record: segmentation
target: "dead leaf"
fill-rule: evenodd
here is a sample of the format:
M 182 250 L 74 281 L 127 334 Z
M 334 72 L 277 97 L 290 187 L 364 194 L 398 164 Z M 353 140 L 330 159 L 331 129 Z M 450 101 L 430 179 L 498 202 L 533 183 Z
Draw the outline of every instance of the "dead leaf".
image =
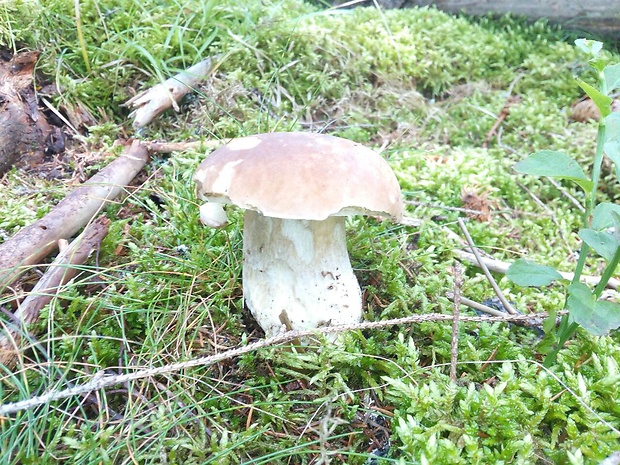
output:
M 482 222 L 489 222 L 491 217 L 490 212 L 490 203 L 485 193 L 478 193 L 472 188 L 464 187 L 461 194 L 461 199 L 464 209 L 470 210 L 466 213 L 467 217 Z

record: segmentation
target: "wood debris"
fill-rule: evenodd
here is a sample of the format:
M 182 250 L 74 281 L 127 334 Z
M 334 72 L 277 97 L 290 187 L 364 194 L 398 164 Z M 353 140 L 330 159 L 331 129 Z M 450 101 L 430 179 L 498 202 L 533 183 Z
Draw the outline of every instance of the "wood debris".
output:
M 38 108 L 38 100 L 34 85 L 34 69 L 39 53 L 32 51 L 15 54 L 7 58 L 0 52 L 0 176 L 17 163 L 26 163 L 30 164 L 35 160 L 41 160 L 46 153 L 58 153 L 64 150 L 64 138 L 62 132 L 56 127 L 49 124 L 45 116 Z
M 8 240 L 0 245 L 0 290 L 8 286 L 23 272 L 31 266 L 39 263 L 45 257 L 55 250 L 60 239 L 69 239 L 93 219 L 106 205 L 124 191 L 126 187 L 143 167 L 149 159 L 147 147 L 135 140 L 120 156 L 83 184 L 79 186 L 42 218 L 22 229 Z
M 59 253 L 54 262 L 47 267 L 47 271 L 28 295 L 19 305 L 13 317 L 12 329 L 5 325 L 5 334 L 0 335 L 0 364 L 10 367 L 14 366 L 19 354 L 19 341 L 28 330 L 27 326 L 33 324 L 38 320 L 40 312 L 54 297 L 62 292 L 62 287 L 77 275 L 80 270 L 79 266 L 86 262 L 93 251 L 97 249 L 107 234 L 110 221 L 106 216 L 101 216 L 86 227 L 81 235 L 76 238 L 72 243 Z
M 141 128 L 147 125 L 160 114 L 170 108 L 174 108 L 175 111 L 179 111 L 178 102 L 189 92 L 193 89 L 213 71 L 214 64 L 210 57 L 157 85 L 135 96 L 125 103 L 126 106 L 135 108 L 129 116 L 134 118 L 133 126 L 137 129 Z
M 570 115 L 571 119 L 577 122 L 598 121 L 600 118 L 600 111 L 594 102 L 589 97 L 585 96 L 571 104 Z M 617 98 L 612 101 L 611 107 L 612 112 L 620 112 L 620 99 Z

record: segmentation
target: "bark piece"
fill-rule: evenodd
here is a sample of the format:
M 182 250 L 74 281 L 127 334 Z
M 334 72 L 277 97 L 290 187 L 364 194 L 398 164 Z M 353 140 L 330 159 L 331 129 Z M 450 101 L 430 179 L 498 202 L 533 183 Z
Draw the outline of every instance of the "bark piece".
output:
M 148 152 L 145 146 L 138 141 L 134 141 L 120 156 L 83 184 L 79 186 L 42 218 L 21 230 L 0 246 L 0 290 L 9 285 L 24 271 L 30 266 L 37 263 L 57 248 L 58 239 L 69 239 L 87 224 L 111 201 L 119 195 L 148 161 Z
M 556 1 L 524 0 L 518 1 L 510 0 L 362 0 L 354 3 L 357 7 L 378 5 L 384 8 L 400 8 L 434 6 L 440 10 L 455 14 L 481 15 L 485 16 L 491 14 L 501 15 L 508 14 L 515 16 L 523 16 L 534 21 L 544 17 L 553 23 L 560 23 L 565 29 L 585 30 L 616 37 L 620 34 L 620 0 L 568 0 Z M 330 0 L 333 5 L 353 4 L 347 0 Z
M 15 330 L 5 329 L 7 334 L 0 336 L 0 365 L 13 367 L 17 358 L 18 343 L 22 336 L 27 330 L 27 326 L 37 321 L 42 308 L 50 302 L 63 286 L 76 276 L 79 271 L 78 266 L 84 263 L 99 246 L 107 234 L 110 220 L 103 215 L 87 226 L 82 233 L 67 247 L 59 254 L 29 294 L 21 303 L 13 316 L 14 323 L 19 327 Z
M 166 110 L 172 107 L 179 112 L 178 102 L 191 90 L 196 87 L 198 83 L 206 78 L 213 69 L 213 63 L 210 57 L 185 70 L 148 90 L 147 90 L 131 98 L 125 105 L 135 108 L 129 116 L 134 118 L 133 126 L 137 129 L 147 125 L 160 114 Z
M 13 165 L 27 157 L 42 158 L 52 129 L 44 115 L 39 112 L 37 99 L 33 84 L 34 67 L 39 54 L 35 52 L 24 52 L 13 56 L 9 61 L 0 61 L 0 176 L 9 170 Z

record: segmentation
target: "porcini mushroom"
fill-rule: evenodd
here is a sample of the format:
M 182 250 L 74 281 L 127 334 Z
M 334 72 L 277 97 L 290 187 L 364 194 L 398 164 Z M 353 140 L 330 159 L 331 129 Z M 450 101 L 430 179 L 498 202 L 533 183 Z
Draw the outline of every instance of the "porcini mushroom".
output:
M 222 215 L 221 204 L 232 204 L 245 209 L 243 241 L 243 290 L 245 303 L 268 337 L 283 329 L 306 330 L 322 326 L 359 322 L 362 317 L 361 291 L 349 260 L 345 234 L 345 217 L 354 214 L 364 214 L 395 219 L 401 218 L 403 209 L 400 187 L 392 170 L 381 156 L 360 144 L 333 136 L 309 133 L 292 132 L 263 134 L 235 139 L 216 150 L 201 163 L 194 176 L 198 195 L 209 206 L 201 208 L 201 221 L 213 225 L 225 224 L 226 219 Z

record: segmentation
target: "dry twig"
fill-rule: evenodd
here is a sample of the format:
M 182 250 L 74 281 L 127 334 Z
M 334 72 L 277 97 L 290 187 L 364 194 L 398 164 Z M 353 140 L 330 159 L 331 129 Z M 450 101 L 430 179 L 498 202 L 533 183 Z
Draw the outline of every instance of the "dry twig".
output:
M 348 325 L 329 326 L 305 331 L 290 331 L 243 346 L 210 356 L 202 357 L 158 367 L 140 369 L 133 372 L 119 375 L 106 375 L 102 372 L 97 373 L 91 381 L 74 387 L 62 390 L 53 390 L 39 396 L 17 402 L 5 404 L 0 404 L 0 416 L 6 415 L 17 412 L 62 399 L 124 383 L 131 380 L 147 378 L 165 374 L 178 372 L 188 368 L 200 366 L 208 366 L 263 348 L 273 346 L 301 338 L 311 337 L 320 334 L 340 333 L 345 331 L 374 329 L 388 326 L 412 324 L 431 321 L 453 321 L 453 315 L 441 314 L 427 314 L 425 315 L 414 315 L 402 318 L 372 322 L 365 322 Z M 476 316 L 460 316 L 460 322 L 509 322 L 524 321 L 530 319 L 533 315 L 504 315 L 500 317 Z M 538 314 L 539 318 L 545 318 L 548 314 Z
M 508 313 L 515 315 L 518 313 L 512 306 L 509 301 L 508 301 L 492 276 L 484 261 L 478 252 L 464 222 L 460 217 L 457 221 L 469 245 L 471 251 L 474 255 L 484 273 L 494 290 L 497 296 Z
M 482 145 L 482 148 L 487 148 L 492 137 L 496 134 L 499 127 L 505 119 L 509 116 L 510 112 L 510 107 L 515 104 L 520 102 L 521 98 L 518 96 L 510 95 L 507 99 L 505 103 L 496 120 L 491 128 L 486 135 L 485 139 Z
M 463 285 L 462 265 L 456 261 L 453 267 L 453 292 L 454 290 L 453 299 L 453 316 L 452 329 L 451 352 L 450 377 L 451 381 L 456 381 L 457 379 L 458 346 L 459 326 L 461 295 L 461 289 Z
M 89 222 L 108 203 L 119 195 L 148 161 L 148 152 L 145 146 L 135 140 L 120 156 L 72 192 L 41 219 L 24 228 L 0 246 L 0 290 L 8 286 L 24 271 L 30 266 L 35 264 L 55 250 L 60 239 L 69 239 Z
M 97 249 L 103 239 L 107 234 L 110 221 L 105 216 L 101 216 L 86 227 L 82 234 L 75 239 L 72 243 L 59 254 L 26 298 L 22 301 L 12 319 L 19 325 L 14 331 L 5 325 L 5 335 L 0 336 L 0 364 L 10 367 L 14 365 L 19 353 L 18 344 L 22 334 L 27 333 L 27 326 L 37 321 L 41 309 L 51 301 L 54 296 L 58 294 L 63 285 L 70 281 L 79 271 L 79 266 L 85 262 L 93 251 Z
M 511 263 L 504 262 L 496 259 L 485 257 L 481 257 L 480 259 L 489 270 L 502 274 L 506 273 Z M 481 266 L 478 258 L 471 253 L 457 249 L 453 251 L 458 258 L 462 260 L 477 266 Z M 600 277 L 596 276 L 582 275 L 581 279 L 584 283 L 595 286 L 600 281 Z M 619 279 L 611 278 L 607 284 L 607 288 L 618 290 L 620 283 Z M 573 273 L 559 271 L 562 278 L 572 282 L 574 275 Z

